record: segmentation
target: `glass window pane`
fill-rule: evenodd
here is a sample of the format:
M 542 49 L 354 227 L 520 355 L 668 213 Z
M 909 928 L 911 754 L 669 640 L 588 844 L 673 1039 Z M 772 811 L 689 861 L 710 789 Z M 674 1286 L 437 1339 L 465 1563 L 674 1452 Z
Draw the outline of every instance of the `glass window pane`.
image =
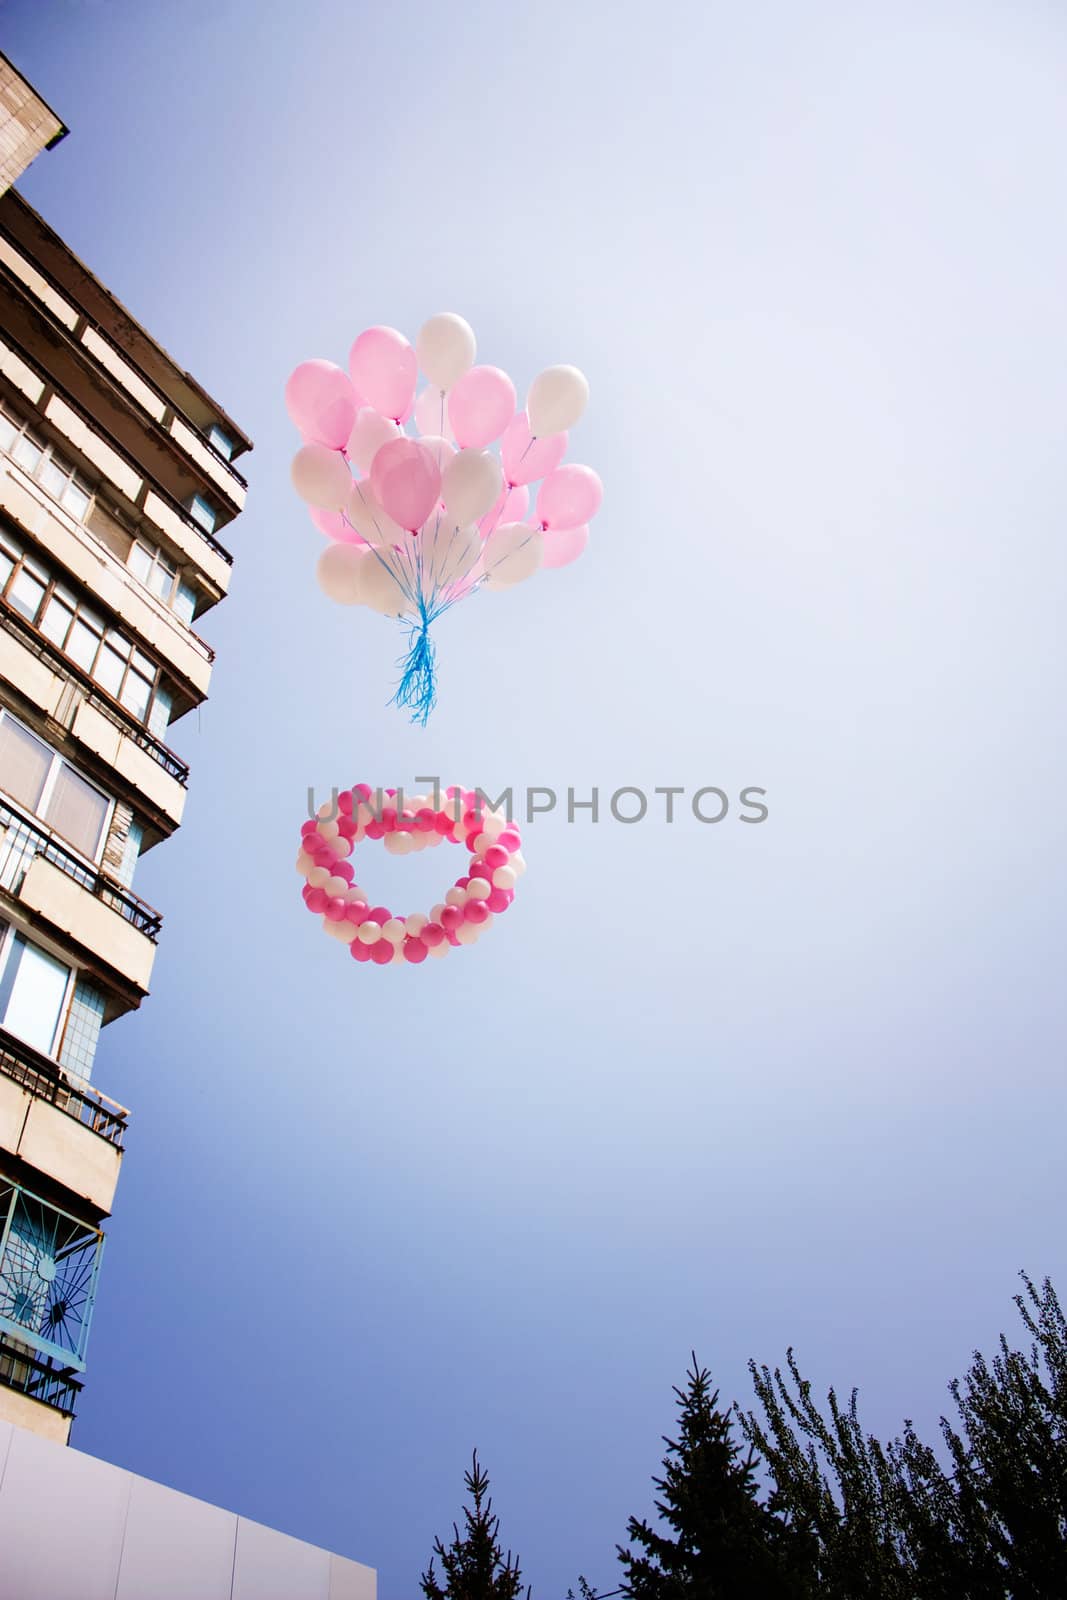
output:
M 192 623 L 195 614 L 196 592 L 191 586 L 183 582 L 179 586 L 176 594 L 172 602 L 172 608 L 179 619 L 186 623 Z
M 39 480 L 50 494 L 58 499 L 69 480 L 69 473 L 61 469 L 54 459 L 50 458 L 43 462 L 38 475 Z
M 4 588 L 14 569 L 14 560 L 2 549 L 0 549 L 0 592 Z
M 0 525 L 0 545 L 8 554 L 12 555 L 17 559 L 23 552 L 23 545 L 5 528 Z
M 61 497 L 63 505 L 79 520 L 83 520 L 88 510 L 91 499 L 90 493 L 75 481 L 71 480 L 63 492 Z
M 3 1026 L 33 1047 L 46 1054 L 52 1053 L 71 970 L 35 945 L 28 942 L 23 935 L 16 933 L 0 987 L 0 1003 Z
M 221 428 L 217 425 L 212 425 L 208 432 L 208 438 L 218 453 L 228 461 L 232 459 L 234 444 Z
M 61 648 L 65 643 L 73 613 L 70 609 L 62 604 L 53 593 L 48 603 L 39 625 L 45 636 Z
M 129 564 L 135 575 L 142 582 L 147 583 L 153 564 L 151 553 L 140 543 L 134 542 L 131 549 L 129 560 Z
M 100 635 L 86 625 L 81 616 L 75 619 L 66 647 L 66 651 L 76 663 L 86 671 L 91 671 L 100 643 Z
M 146 723 L 150 732 L 161 739 L 168 728 L 172 706 L 172 697 L 166 690 L 157 689 L 152 702 L 151 711 Z
M 156 670 L 154 664 L 136 648 L 132 652 L 132 665 L 142 676 L 154 682 Z
M 12 798 L 32 812 L 36 812 L 54 753 L 48 746 L 5 714 L 0 720 L 0 786 Z
M 193 519 L 206 531 L 210 533 L 214 533 L 216 522 L 216 513 L 209 503 L 201 496 L 197 495 L 192 497 L 188 508 Z
M 36 469 L 42 455 L 42 449 L 28 435 L 22 435 L 18 440 L 13 451 L 13 456 L 15 460 L 32 472 Z
M 131 669 L 127 674 L 120 698 L 122 703 L 140 720 L 144 720 L 151 693 L 151 684 Z
M 118 696 L 126 664 L 125 659 L 114 651 L 109 645 L 105 644 L 99 655 L 93 674 L 95 680 L 108 692 L 117 698 Z
M 23 567 L 13 581 L 8 593 L 8 598 L 12 605 L 31 621 L 35 619 L 45 593 L 45 585 L 33 576 Z
M 10 417 L 0 411 L 0 449 L 9 452 L 19 431 L 18 427 Z
M 148 583 L 149 590 L 164 600 L 169 600 L 173 587 L 174 574 L 173 569 L 168 569 L 161 560 L 157 558 Z
M 45 819 L 54 830 L 59 833 L 87 857 L 96 861 L 108 808 L 107 798 L 63 762 L 60 767 L 48 805 Z

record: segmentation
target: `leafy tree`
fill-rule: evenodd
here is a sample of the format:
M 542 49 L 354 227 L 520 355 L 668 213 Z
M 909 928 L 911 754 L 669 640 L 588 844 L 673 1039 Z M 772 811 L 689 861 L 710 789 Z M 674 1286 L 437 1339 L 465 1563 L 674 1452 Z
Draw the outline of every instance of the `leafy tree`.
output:
M 521 1589 L 521 1572 L 517 1559 L 513 1561 L 510 1549 L 504 1556 L 498 1541 L 499 1518 L 493 1514 L 487 1474 L 481 1469 L 475 1450 L 471 1470 L 465 1473 L 465 1487 L 474 1504 L 463 1509 L 465 1528 L 461 1537 L 457 1524 L 453 1523 L 454 1539 L 446 1549 L 439 1537 L 434 1541 L 434 1556 L 420 1580 L 425 1600 L 515 1600 Z M 439 1582 L 434 1569 L 434 1558 L 441 1560 L 444 1588 Z
M 764 1600 L 796 1600 L 810 1593 L 806 1579 L 808 1547 L 787 1522 L 774 1496 L 769 1504 L 760 1500 L 755 1453 L 750 1449 L 744 1460 L 734 1439 L 731 1413 L 719 1409 L 718 1391 L 712 1392 L 709 1371 L 698 1366 L 695 1353 L 685 1392 L 675 1387 L 679 1413 L 677 1441 L 665 1437 L 664 1477 L 652 1479 L 660 1497 L 655 1501 L 663 1531 L 630 1517 L 627 1534 L 642 1553 L 617 1547 L 625 1573 L 621 1594 L 637 1600 L 729 1600 L 748 1595 Z
M 1067 1595 L 1067 1323 L 1048 1279 L 1039 1291 L 1024 1273 L 1025 1295 L 1014 1300 L 1032 1342 L 1028 1353 L 1012 1349 L 1003 1335 L 992 1364 L 976 1351 L 965 1379 L 948 1385 L 960 1418 L 960 1428 L 940 1419 L 946 1465 L 906 1420 L 903 1437 L 884 1447 L 859 1426 L 856 1391 L 844 1409 L 831 1388 L 825 1417 L 789 1350 L 787 1381 L 779 1371 L 749 1363 L 763 1421 L 750 1412 L 742 1418 L 743 1433 L 765 1458 L 781 1505 L 789 1510 L 795 1528 L 813 1541 L 820 1594 L 828 1600 L 1060 1600 Z

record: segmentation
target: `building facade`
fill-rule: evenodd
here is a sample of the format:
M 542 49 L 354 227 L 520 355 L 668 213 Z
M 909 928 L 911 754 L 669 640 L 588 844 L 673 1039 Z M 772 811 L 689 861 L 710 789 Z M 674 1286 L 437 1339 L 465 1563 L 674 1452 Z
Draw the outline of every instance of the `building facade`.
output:
M 162 919 L 135 891 L 138 861 L 178 829 L 185 801 L 188 767 L 171 746 L 172 728 L 207 696 L 214 654 L 199 632 L 201 620 L 226 594 L 232 562 L 221 536 L 245 504 L 245 483 L 236 464 L 252 443 L 214 400 L 148 334 L 12 187 L 9 176 L 66 131 L 8 62 L 0 62 L 0 370 L 0 1419 L 65 1444 L 81 1387 L 106 1231 L 126 1139 L 127 1114 L 93 1078 L 100 1029 L 138 1006 L 148 993 Z

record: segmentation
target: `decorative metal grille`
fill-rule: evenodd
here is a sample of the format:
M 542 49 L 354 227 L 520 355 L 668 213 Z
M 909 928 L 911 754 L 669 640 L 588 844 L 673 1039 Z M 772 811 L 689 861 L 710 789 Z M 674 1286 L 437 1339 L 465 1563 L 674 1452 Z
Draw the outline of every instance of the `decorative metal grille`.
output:
M 70 1368 L 82 1371 L 104 1238 L 102 1232 L 47 1203 L 21 1187 L 0 1178 L 0 1214 L 3 1230 L 0 1246 L 0 1329 L 16 1336 Z

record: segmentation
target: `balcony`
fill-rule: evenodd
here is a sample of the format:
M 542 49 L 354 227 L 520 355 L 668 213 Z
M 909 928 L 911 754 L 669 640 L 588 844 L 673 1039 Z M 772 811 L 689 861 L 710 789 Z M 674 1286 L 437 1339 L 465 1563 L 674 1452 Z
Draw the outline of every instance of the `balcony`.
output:
M 41 1361 L 21 1343 L 0 1333 L 0 1386 L 54 1409 L 67 1420 L 66 1425 L 55 1430 L 42 1429 L 46 1436 L 54 1436 L 58 1442 L 65 1444 L 70 1423 L 75 1415 L 75 1405 L 84 1385 L 73 1376 L 73 1367 L 56 1367 L 51 1360 Z M 36 1420 L 28 1411 L 14 1407 L 10 1419 L 37 1432 Z M 0 1416 L 4 1416 L 10 1408 L 0 1403 Z
M 43 858 L 108 906 L 155 944 L 163 918 L 136 895 L 90 865 L 39 823 L 31 822 L 0 800 L 0 888 L 17 895 L 32 861 Z
M 109 1214 L 119 1176 L 128 1112 L 81 1080 L 70 1079 L 56 1062 L 0 1028 L 0 1147 L 58 1184 L 79 1201 L 87 1202 L 97 1217 Z
M 100 1229 L 57 1207 L 20 1185 L 0 1177 L 0 1334 L 32 1346 L 40 1357 L 56 1359 L 65 1367 L 83 1372 L 104 1238 Z
M 80 962 L 100 974 L 109 992 L 109 1018 L 136 1006 L 147 993 L 162 919 L 149 905 L 80 857 L 46 829 L 0 802 L 0 890 L 49 928 L 67 937 L 83 955 Z
M 165 486 L 139 465 L 107 427 L 103 416 L 89 409 L 52 376 L 45 376 L 30 354 L 6 327 L 0 346 L 0 371 L 49 420 L 72 446 L 103 475 L 116 493 L 138 509 L 153 526 L 175 542 L 185 557 L 196 565 L 225 594 L 234 557 L 214 535 L 200 525 Z M 45 393 L 50 391 L 50 398 L 41 406 Z
M 54 1108 L 122 1153 L 129 1112 L 87 1083 L 68 1079 L 53 1060 L 0 1029 L 0 1077 L 17 1085 L 36 1100 Z

